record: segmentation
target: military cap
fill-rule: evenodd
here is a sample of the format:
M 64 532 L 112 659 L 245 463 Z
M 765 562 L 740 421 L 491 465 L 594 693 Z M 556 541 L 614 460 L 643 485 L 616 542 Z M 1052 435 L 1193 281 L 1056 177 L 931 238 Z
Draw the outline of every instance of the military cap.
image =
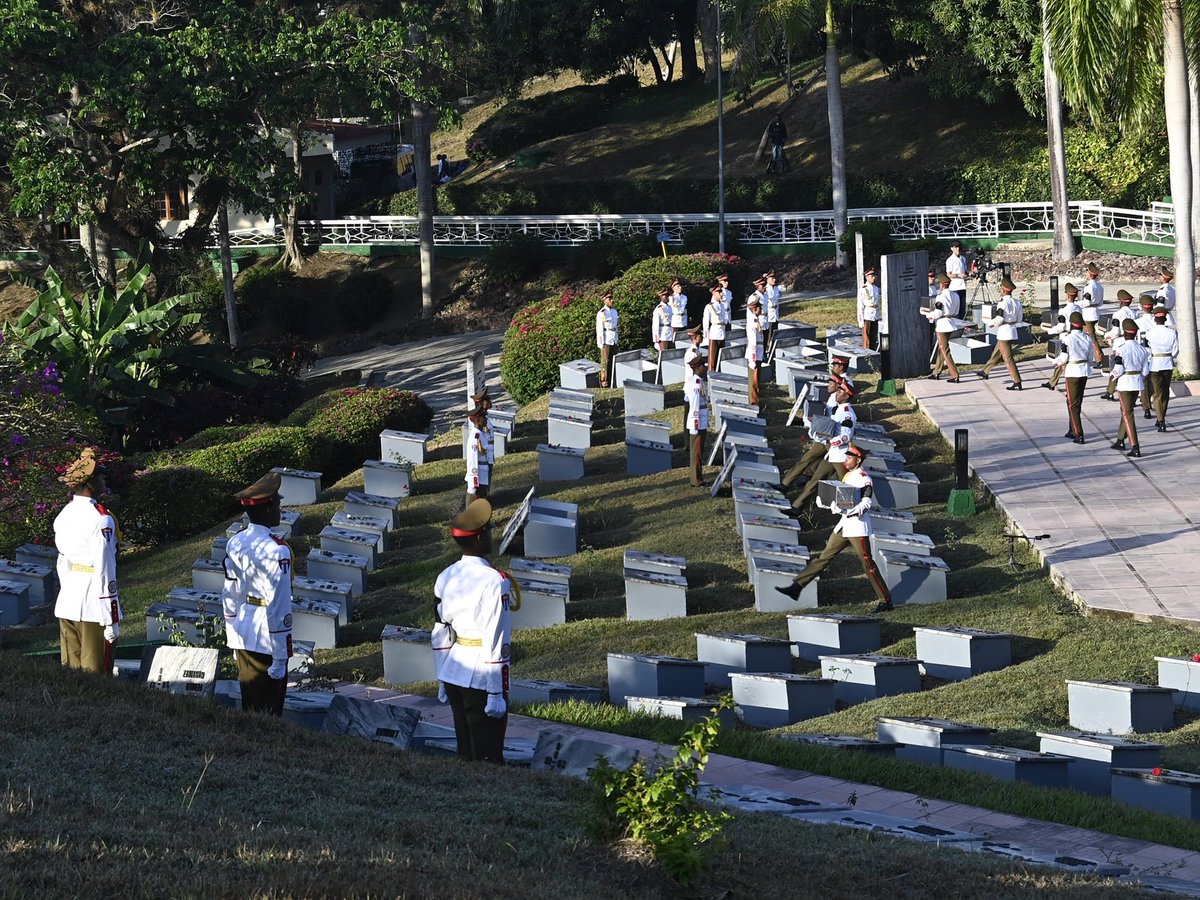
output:
M 472 395 L 472 400 L 478 405 L 490 400 L 489 388 L 486 385 L 482 390 Z
M 952 239 L 949 246 L 952 248 L 957 247 L 961 247 L 960 239 L 954 238 L 956 239 Z
M 238 492 L 233 496 L 240 501 L 241 506 L 256 506 L 267 505 L 278 495 L 282 480 L 280 473 L 272 471 L 268 473 L 249 486 Z
M 670 292 L 666 290 L 661 290 L 657 292 L 660 299 L 665 299 L 669 296 Z
M 864 277 L 877 274 L 874 267 L 868 267 L 864 272 Z
M 1000 283 L 1001 287 L 1011 292 L 1011 291 L 1015 290 L 1016 286 L 1014 282 L 1007 276 L 1002 278 Z
M 707 367 L 707 360 L 697 354 L 687 363 L 694 369 Z
M 762 278 L 769 278 L 776 276 L 775 270 L 771 270 L 764 273 Z
M 1159 305 L 1159 306 L 1154 307 L 1152 313 L 1155 318 L 1165 318 L 1168 314 L 1168 310 L 1163 306 Z
M 723 295 L 723 287 L 719 283 L 713 285 L 710 292 L 717 295 Z
M 72 488 L 85 485 L 96 473 L 105 474 L 107 470 L 97 459 L 97 454 L 94 448 L 89 447 L 82 450 L 78 459 L 71 463 L 59 480 Z
M 1064 292 L 1068 294 L 1076 294 L 1080 291 L 1072 282 L 1066 282 L 1063 288 Z
M 1163 266 L 1160 270 L 1160 274 L 1164 277 L 1173 278 L 1173 271 L 1167 267 Z
M 928 278 L 933 278 L 937 277 L 936 273 L 932 270 L 931 269 L 928 273 Z
M 1155 304 L 1157 299 L 1155 294 L 1147 292 L 1142 292 L 1139 297 L 1139 305 L 1143 308 L 1152 308 Z
M 1095 263 L 1089 263 L 1087 266 L 1087 270 L 1088 274 L 1093 275 L 1098 275 L 1100 271 Z
M 757 286 L 766 285 L 766 280 L 763 276 L 758 278 L 754 279 L 752 283 Z
M 1077 310 L 1071 313 L 1069 319 L 1070 326 L 1074 328 L 1082 328 L 1084 323 L 1082 313 Z
M 861 460 L 863 459 L 868 455 L 868 451 L 855 445 L 852 445 L 846 449 L 846 454 L 854 456 Z
M 671 287 L 678 286 L 682 287 L 682 282 L 678 278 L 674 278 L 671 283 Z
M 600 298 L 603 302 L 604 299 L 609 299 L 613 297 L 612 290 L 605 292 L 601 294 Z
M 843 379 L 839 379 L 836 384 L 836 392 L 844 392 L 852 397 L 856 395 L 856 391 L 852 385 Z
M 698 325 L 691 328 L 687 329 L 687 334 L 694 336 L 702 336 L 702 327 Z
M 719 281 L 726 282 L 730 279 L 727 273 L 722 273 L 716 276 Z
M 482 403 L 477 403 L 467 414 L 468 418 L 473 418 L 485 414 L 487 411 L 487 406 Z
M 831 365 L 836 364 L 844 366 L 848 366 L 850 361 L 848 356 L 841 355 L 834 355 L 831 361 Z
M 1136 333 L 1139 329 L 1136 320 L 1132 318 L 1127 318 L 1122 321 L 1122 331 L 1127 334 Z
M 761 307 L 761 302 L 756 295 L 752 295 L 747 302 L 748 307 L 752 306 Z
M 1131 293 L 1124 289 L 1117 290 L 1117 298 L 1119 302 L 1126 304 L 1132 301 L 1133 297 Z
M 448 523 L 453 537 L 471 537 L 479 534 L 487 528 L 491 520 L 492 508 L 488 500 L 480 498 L 473 501 L 461 512 Z

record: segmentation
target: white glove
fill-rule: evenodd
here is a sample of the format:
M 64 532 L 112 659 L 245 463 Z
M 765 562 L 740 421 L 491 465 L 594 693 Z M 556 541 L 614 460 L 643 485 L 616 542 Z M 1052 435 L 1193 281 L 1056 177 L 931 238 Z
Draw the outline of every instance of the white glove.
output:
M 438 692 L 437 696 L 438 702 L 444 704 L 448 703 L 448 696 L 445 688 L 445 684 L 439 681 L 438 684 Z
M 836 515 L 841 515 L 843 511 L 840 505 L 836 501 L 830 504 L 829 508 L 832 513 Z
M 287 667 L 287 658 L 274 658 L 270 666 L 267 671 L 267 676 L 275 680 L 280 680 L 286 677 Z
M 495 718 L 500 718 L 504 716 L 507 710 L 507 706 L 503 694 L 495 694 L 489 693 L 484 712 L 488 717 Z
M 120 632 L 119 624 L 114 622 L 113 624 L 104 627 L 104 638 L 107 643 L 112 644 L 116 641 L 119 636 Z

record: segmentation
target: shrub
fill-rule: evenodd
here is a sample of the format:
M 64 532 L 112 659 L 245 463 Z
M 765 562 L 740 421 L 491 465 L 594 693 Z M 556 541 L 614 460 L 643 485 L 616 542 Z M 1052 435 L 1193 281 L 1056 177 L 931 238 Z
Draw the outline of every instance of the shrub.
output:
M 334 297 L 334 308 L 339 321 L 354 331 L 362 331 L 382 320 L 390 312 L 394 290 L 392 282 L 379 271 L 360 271 L 348 275 L 338 287 Z
M 209 472 L 193 467 L 182 466 L 137 472 L 117 511 L 123 532 L 131 542 L 142 545 L 152 545 L 189 536 L 235 513 L 238 504 L 233 498 L 234 489 Z
M 237 490 L 254 481 L 276 466 L 323 471 L 333 456 L 332 441 L 303 428 L 280 426 L 263 426 L 240 440 L 208 447 L 188 453 L 180 458 L 181 464 L 202 470 L 214 476 L 224 489 Z
M 242 440 L 257 430 L 259 426 L 252 423 L 250 424 L 222 425 L 205 428 L 183 441 L 175 448 L 175 452 L 188 452 L 207 448 Z
M 520 149 L 555 137 L 587 130 L 602 123 L 604 107 L 619 97 L 624 84 L 619 82 L 615 87 L 608 85 L 587 85 L 575 87 L 534 98 L 511 100 L 477 127 L 468 140 L 466 149 L 473 160 L 482 161 L 507 156 Z
M 684 232 L 683 239 L 683 248 L 686 253 L 698 253 L 702 252 L 717 253 L 719 245 L 719 226 L 715 224 L 702 224 Z M 725 249 L 726 254 L 741 255 L 740 229 L 735 226 L 726 226 Z
M 330 470 L 338 477 L 361 466 L 364 460 L 379 458 L 379 434 L 383 429 L 423 432 L 432 418 L 432 411 L 414 392 L 391 389 L 364 389 L 352 388 L 335 392 L 330 401 L 311 416 L 303 432 L 330 447 Z
M 608 234 L 572 249 L 570 263 L 573 273 L 580 277 L 607 279 L 627 269 L 639 261 L 655 255 L 658 245 L 653 236 L 642 233 L 624 235 Z
M 387 205 L 387 214 L 395 216 L 418 216 L 417 199 L 417 193 L 415 188 L 392 194 Z M 433 193 L 434 207 L 434 215 L 458 215 L 453 197 L 443 186 L 436 186 Z
M 484 264 L 488 279 L 497 282 L 509 281 L 516 282 L 523 282 L 537 274 L 545 263 L 548 255 L 548 250 L 545 240 L 538 235 L 518 232 L 492 244 L 488 249 Z
M 861 233 L 863 237 L 863 258 L 865 267 L 877 266 L 881 256 L 893 252 L 895 243 L 891 236 L 889 223 L 877 220 L 851 222 L 841 238 L 840 247 L 853 259 L 855 252 L 855 235 Z
M 205 265 L 185 287 L 185 291 L 192 293 L 195 297 L 188 311 L 200 313 L 200 330 L 214 342 L 228 344 L 228 324 L 226 315 L 224 291 L 221 278 L 210 266 Z
M 311 304 L 309 294 L 298 286 L 296 276 L 289 270 L 275 266 L 257 265 L 239 275 L 237 286 L 240 312 L 244 306 L 249 316 L 242 323 L 245 328 L 256 327 L 261 321 L 281 332 L 295 334 L 305 332 Z

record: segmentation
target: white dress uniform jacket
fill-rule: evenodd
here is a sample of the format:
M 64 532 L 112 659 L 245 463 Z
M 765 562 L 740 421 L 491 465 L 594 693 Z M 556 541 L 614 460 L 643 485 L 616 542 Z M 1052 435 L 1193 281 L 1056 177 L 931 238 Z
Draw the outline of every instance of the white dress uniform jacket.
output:
M 1141 391 L 1145 386 L 1144 377 L 1149 373 L 1150 351 L 1136 341 L 1126 340 L 1120 348 L 1120 362 L 1113 365 L 1110 377 L 1116 378 L 1116 391 Z
M 1174 284 L 1167 282 L 1161 285 L 1155 295 L 1161 302 L 1156 305 L 1161 305 L 1170 312 L 1175 308 L 1176 296 L 1176 290 Z
M 872 533 L 872 522 L 869 514 L 874 504 L 872 495 L 873 485 L 871 477 L 863 468 L 859 467 L 845 474 L 842 481 L 860 489 L 861 499 L 856 505 L 847 509 L 841 509 L 841 519 L 834 529 L 835 533 L 839 532 L 845 537 L 869 537 Z
M 687 328 L 687 311 L 688 299 L 686 294 L 681 293 L 679 294 L 673 294 L 668 298 L 671 308 L 671 328 L 678 330 Z
M 709 413 L 706 392 L 706 384 L 704 378 L 689 370 L 684 383 L 684 394 L 688 407 L 686 425 L 688 433 L 697 434 L 707 431 L 709 424 Z
M 669 303 L 665 301 L 655 307 L 652 317 L 652 342 L 656 345 L 663 341 L 670 342 L 674 340 L 674 331 L 671 325 L 672 317 L 672 311 Z
M 466 482 L 471 494 L 478 486 L 490 484 L 490 469 L 494 462 L 494 450 L 492 430 L 485 420 L 484 428 L 479 427 L 472 420 L 468 419 L 468 437 L 466 451 Z
M 1017 333 L 1016 324 L 1020 321 L 1021 313 L 1020 303 L 1009 293 L 1001 297 L 995 307 L 996 315 L 989 321 L 996 329 L 997 340 L 1012 341 L 1017 340 Z
M 1166 371 L 1173 369 L 1175 364 L 1175 358 L 1179 352 L 1178 334 L 1175 329 L 1166 325 L 1156 323 L 1146 331 L 1146 342 L 1151 355 L 1149 367 L 1149 372 Z
M 826 414 L 836 423 L 840 425 L 844 424 L 848 421 L 852 428 L 857 422 L 857 416 L 855 411 L 850 403 L 838 403 L 835 397 L 831 397 L 826 400 Z
M 715 297 L 705 307 L 702 319 L 702 328 L 705 341 L 726 339 L 726 329 L 728 312 L 723 301 L 719 301 Z
M 966 260 L 964 256 L 951 254 L 947 259 L 945 265 L 945 272 L 951 279 L 949 289 L 955 291 L 966 291 Z
M 1115 349 L 1118 340 L 1123 340 L 1122 336 L 1123 332 L 1121 327 L 1122 323 L 1125 319 L 1136 318 L 1135 311 L 1128 306 L 1120 306 L 1111 316 L 1109 329 L 1105 332 L 1104 337 L 1112 343 Z
M 291 576 L 292 554 L 286 542 L 272 534 L 266 526 L 249 524 L 244 530 L 229 538 L 223 563 L 226 578 L 221 594 L 228 648 L 268 654 L 274 659 L 284 659 L 292 656 L 292 595 Z
M 847 451 L 852 442 L 854 431 L 853 425 L 848 426 L 839 423 L 839 433 L 831 438 L 824 458 L 828 462 L 835 465 L 840 465 L 846 461 Z
M 879 316 L 881 296 L 881 291 L 878 285 L 872 285 L 864 283 L 860 288 L 858 294 L 857 313 L 858 323 L 860 327 L 864 321 L 879 321 Z
M 728 288 L 723 288 L 723 307 L 724 323 L 728 327 L 732 324 L 733 292 Z
M 1055 361 L 1057 365 L 1065 365 L 1064 376 L 1068 378 L 1090 377 L 1092 373 L 1091 366 L 1091 360 L 1093 356 L 1093 341 L 1087 333 L 1079 329 L 1073 329 L 1063 340 L 1063 349 Z
M 958 297 L 947 289 L 938 293 L 932 303 L 926 316 L 929 321 L 935 325 L 935 331 L 941 333 L 950 333 L 962 327 L 962 323 L 955 318 L 958 305 Z
M 695 344 L 689 344 L 685 351 L 683 362 L 685 373 L 690 373 L 690 366 L 691 360 L 700 356 L 700 350 Z
M 1080 311 L 1080 305 L 1069 301 L 1059 308 L 1057 323 L 1044 329 L 1044 332 L 1048 335 L 1057 335 L 1065 333 L 1069 330 L 1069 318 L 1072 312 Z
M 1090 279 L 1084 287 L 1082 309 L 1082 315 L 1085 322 L 1098 322 L 1100 309 L 1104 301 L 1104 286 L 1098 279 Z M 1090 303 L 1088 298 L 1090 295 Z
M 60 586 L 55 606 L 55 617 L 69 621 L 84 621 L 109 626 L 122 620 L 116 575 L 117 533 L 114 518 L 95 499 L 75 494 L 54 521 L 55 544 L 59 552 L 56 565 Z
M 762 314 L 757 315 L 748 307 L 746 314 L 746 336 L 747 342 L 744 357 L 757 367 L 764 359 L 764 330 L 767 324 L 766 317 Z
M 617 309 L 609 307 L 602 307 L 598 312 L 596 318 L 596 347 L 611 346 L 619 344 L 618 322 L 619 318 Z
M 437 680 L 462 687 L 478 689 L 495 695 L 508 691 L 511 636 L 510 606 L 511 602 L 511 585 L 507 575 L 492 567 L 483 557 L 465 556 L 441 572 L 435 582 L 434 591 L 439 601 L 437 606 L 438 620 L 431 633 Z
M 764 306 L 767 317 L 769 323 L 777 323 L 779 319 L 779 315 L 781 290 L 777 285 L 768 285 L 765 289 L 764 297 L 765 295 Z

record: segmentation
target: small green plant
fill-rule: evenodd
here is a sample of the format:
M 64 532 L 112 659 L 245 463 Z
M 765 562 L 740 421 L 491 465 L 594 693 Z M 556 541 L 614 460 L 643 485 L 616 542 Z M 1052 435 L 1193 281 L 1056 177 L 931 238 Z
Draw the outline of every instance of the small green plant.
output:
M 602 757 L 589 773 L 597 815 L 591 826 L 592 833 L 601 838 L 625 836 L 645 845 L 671 878 L 682 884 L 693 884 L 701 875 L 708 859 L 719 846 L 724 823 L 732 818 L 731 814 L 705 806 L 700 796 L 699 779 L 720 731 L 720 713 L 732 707 L 732 698 L 726 695 L 715 706 L 711 715 L 692 726 L 681 737 L 674 760 L 669 762 L 657 756 L 650 762 L 640 758 L 625 771 L 618 770 Z

